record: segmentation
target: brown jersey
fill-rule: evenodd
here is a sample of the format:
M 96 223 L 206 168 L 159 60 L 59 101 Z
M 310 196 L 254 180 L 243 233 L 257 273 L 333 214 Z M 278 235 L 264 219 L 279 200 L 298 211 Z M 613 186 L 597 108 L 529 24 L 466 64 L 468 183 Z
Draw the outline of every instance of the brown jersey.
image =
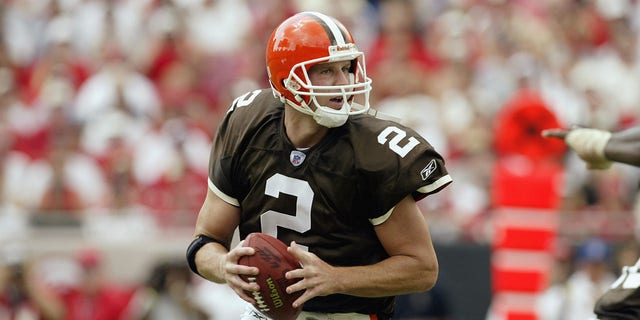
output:
M 241 208 L 240 237 L 244 239 L 250 232 L 263 232 L 277 237 L 287 244 L 294 240 L 328 263 L 337 266 L 349 266 L 374 264 L 388 257 L 372 227 L 385 221 L 396 204 L 409 194 L 417 200 L 440 190 L 451 182 L 442 158 L 427 141 L 413 130 L 395 122 L 376 118 L 370 115 L 351 116 L 344 126 L 331 129 L 321 142 L 309 149 L 297 150 L 286 135 L 283 123 L 284 105 L 272 96 L 271 90 L 257 90 L 236 98 L 219 127 L 210 157 L 209 188 L 226 201 Z M 312 299 L 303 305 L 305 311 L 334 312 L 356 312 L 389 317 L 393 311 L 393 298 L 364 298 L 336 294 Z

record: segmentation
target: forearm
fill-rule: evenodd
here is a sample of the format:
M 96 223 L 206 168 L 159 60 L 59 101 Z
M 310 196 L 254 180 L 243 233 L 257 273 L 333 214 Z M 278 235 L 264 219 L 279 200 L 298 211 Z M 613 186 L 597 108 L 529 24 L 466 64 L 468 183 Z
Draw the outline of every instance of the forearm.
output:
M 640 141 L 640 126 L 636 127 L 633 127 L 613 133 L 612 140 L 624 142 L 627 142 Z
M 605 155 L 609 160 L 628 164 L 636 166 L 640 166 L 640 127 L 633 127 L 628 129 L 613 133 L 605 149 Z
M 335 277 L 339 293 L 364 297 L 376 297 L 398 295 L 429 290 L 435 285 L 438 275 L 438 264 L 435 259 L 428 263 L 424 263 L 420 260 L 413 257 L 405 256 L 394 256 L 376 264 L 368 266 L 344 267 L 337 267 L 335 271 Z
M 616 135 L 614 135 L 605 148 L 605 154 L 606 158 L 612 161 L 623 163 L 636 166 L 640 166 L 640 139 L 634 141 L 628 140 L 618 139 Z
M 190 245 L 188 249 L 188 260 L 191 268 L 197 269 L 197 273 L 206 279 L 218 283 L 226 283 L 226 272 L 224 268 L 225 261 L 230 250 L 230 246 L 234 232 L 239 222 L 240 212 L 239 208 L 230 205 L 221 199 L 209 189 L 204 203 L 198 215 L 194 232 L 194 240 Z
M 224 257 L 228 250 L 218 243 L 213 242 L 205 245 L 196 253 L 195 260 L 198 271 L 201 276 L 213 282 L 220 283 L 225 283 L 226 281 L 224 276 L 223 263 Z

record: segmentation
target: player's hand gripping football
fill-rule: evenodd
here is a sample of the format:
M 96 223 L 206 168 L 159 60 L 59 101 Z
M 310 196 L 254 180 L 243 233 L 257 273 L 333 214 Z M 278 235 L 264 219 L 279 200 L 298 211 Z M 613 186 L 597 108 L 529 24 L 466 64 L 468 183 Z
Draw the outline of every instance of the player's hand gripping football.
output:
M 612 163 L 606 158 L 604 150 L 611 136 L 610 132 L 596 129 L 573 126 L 572 128 L 567 130 L 563 129 L 550 129 L 541 131 L 543 136 L 547 137 L 563 139 L 568 146 L 575 151 L 578 156 L 586 163 L 588 169 L 606 169 L 610 167 Z
M 243 256 L 255 254 L 255 249 L 250 247 L 243 246 L 244 239 L 237 246 L 227 253 L 221 263 L 222 263 L 221 269 L 223 270 L 225 279 L 230 288 L 234 290 L 242 299 L 250 303 L 255 303 L 255 299 L 246 292 L 259 291 L 259 284 L 247 282 L 239 275 L 257 275 L 259 271 L 258 268 L 238 264 L 238 260 Z
M 294 301 L 293 306 L 297 307 L 302 305 L 307 301 L 317 296 L 325 296 L 330 294 L 337 293 L 340 283 L 334 275 L 334 267 L 328 264 L 314 254 L 303 249 L 294 242 L 292 242 L 288 250 L 294 257 L 298 259 L 303 267 L 299 269 L 293 270 L 286 273 L 286 279 L 294 279 L 298 278 L 301 280 L 287 288 L 287 293 L 292 293 L 303 290 L 305 291 L 298 299 Z

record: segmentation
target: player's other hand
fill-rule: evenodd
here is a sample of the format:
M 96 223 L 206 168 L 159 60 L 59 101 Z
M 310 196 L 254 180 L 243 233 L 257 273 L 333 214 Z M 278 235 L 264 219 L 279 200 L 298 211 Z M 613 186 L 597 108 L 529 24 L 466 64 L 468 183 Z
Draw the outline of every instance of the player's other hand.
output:
M 564 140 L 567 135 L 570 131 L 571 130 L 555 128 L 553 129 L 547 129 L 542 131 L 541 134 L 543 137 L 552 138 L 557 138 L 562 139 Z
M 582 127 L 573 125 L 570 129 L 559 129 L 559 128 L 543 130 L 541 134 L 544 137 L 556 138 L 564 140 L 567 145 L 577 153 L 580 158 L 584 161 L 588 169 L 601 170 L 609 168 L 613 163 L 605 157 L 605 148 L 611 136 L 610 132 L 603 130 Z
M 300 280 L 287 288 L 287 293 L 293 293 L 301 290 L 305 290 L 303 294 L 293 303 L 294 308 L 300 306 L 312 298 L 318 296 L 325 296 L 331 294 L 336 293 L 339 282 L 333 274 L 334 267 L 328 264 L 314 254 L 305 250 L 294 242 L 292 242 L 288 250 L 293 256 L 299 260 L 303 268 L 290 271 L 285 274 L 287 279 L 301 278 Z
M 258 284 L 247 282 L 240 275 L 245 275 L 249 276 L 253 275 L 257 275 L 259 271 L 258 268 L 238 264 L 238 260 L 243 256 L 255 254 L 255 249 L 243 246 L 244 239 L 234 248 L 226 254 L 222 264 L 223 264 L 222 268 L 224 272 L 226 283 L 244 300 L 250 303 L 254 303 L 256 301 L 246 292 L 256 291 L 260 290 Z

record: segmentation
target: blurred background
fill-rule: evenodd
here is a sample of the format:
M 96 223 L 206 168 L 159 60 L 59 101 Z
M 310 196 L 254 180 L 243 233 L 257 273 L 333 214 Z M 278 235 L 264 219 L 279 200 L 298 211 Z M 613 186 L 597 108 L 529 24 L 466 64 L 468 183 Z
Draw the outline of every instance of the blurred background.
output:
M 373 82 L 372 107 L 394 115 L 423 134 L 445 158 L 454 183 L 442 192 L 419 202 L 431 226 L 442 269 L 437 287 L 427 294 L 406 296 L 399 300 L 397 319 L 586 319 L 581 312 L 590 312 L 594 299 L 617 277 L 621 266 L 634 264 L 640 254 L 637 198 L 640 170 L 617 163 L 608 171 L 591 171 L 562 145 L 538 137 L 541 129 L 576 124 L 614 131 L 637 125 L 640 119 L 640 3 L 635 0 L 62 0 L 2 0 L 0 12 L 0 319 L 236 319 L 243 308 L 232 291 L 191 276 L 184 262 L 184 253 L 192 235 L 195 218 L 206 193 L 208 156 L 216 126 L 234 98 L 247 91 L 268 86 L 264 61 L 265 44 L 274 26 L 295 12 L 314 9 L 338 18 L 352 32 L 360 49 L 365 51 L 367 71 Z

